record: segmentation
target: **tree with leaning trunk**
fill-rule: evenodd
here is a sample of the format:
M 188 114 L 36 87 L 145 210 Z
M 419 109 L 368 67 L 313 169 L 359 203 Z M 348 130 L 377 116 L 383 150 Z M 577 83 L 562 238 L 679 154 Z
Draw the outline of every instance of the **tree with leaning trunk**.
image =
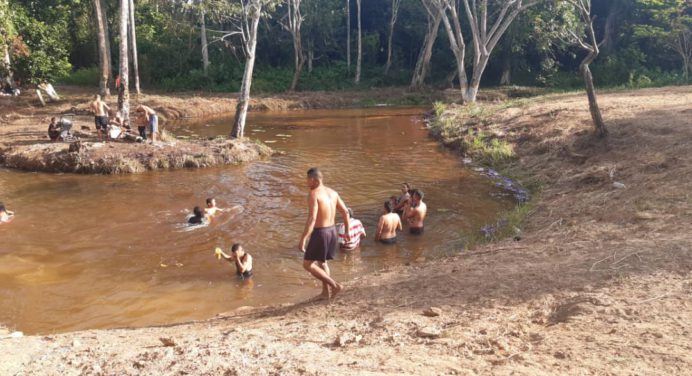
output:
M 600 138 L 607 136 L 608 132 L 602 117 L 593 82 L 593 77 L 589 65 L 596 59 L 599 54 L 599 49 L 600 45 L 596 39 L 593 23 L 594 19 L 591 15 L 591 0 L 565 0 L 574 6 L 582 23 L 583 31 L 581 36 L 574 32 L 570 32 L 575 42 L 588 53 L 582 61 L 580 65 L 580 71 L 584 81 L 589 104 L 589 108 L 596 132 L 596 135 Z
M 430 62 L 432 55 L 432 51 L 438 35 L 439 28 L 441 21 L 441 14 L 434 5 L 432 0 L 421 0 L 422 5 L 425 7 L 427 16 L 427 26 L 426 33 L 423 44 L 419 53 L 412 77 L 410 88 L 414 89 L 422 87 L 424 83 L 430 67 Z
M 110 95 L 109 82 L 111 71 L 109 56 L 107 45 L 108 36 L 105 9 L 102 4 L 102 0 L 94 0 L 94 6 L 96 18 L 97 34 L 99 58 L 99 92 L 102 98 L 105 98 Z
M 120 51 L 119 62 L 119 74 L 120 80 L 118 90 L 118 110 L 123 120 L 129 122 L 129 114 L 130 110 L 129 103 L 129 87 L 128 83 L 129 79 L 129 62 L 128 55 L 129 51 L 128 44 L 128 35 L 129 5 L 129 0 L 120 0 L 120 31 L 119 29 L 120 40 L 119 53 Z
M 295 91 L 306 60 L 306 57 L 302 47 L 301 28 L 303 20 L 303 17 L 300 10 L 301 0 L 287 0 L 288 11 L 287 16 L 287 22 L 281 24 L 292 36 L 294 55 L 294 74 L 289 91 Z
M 256 55 L 257 35 L 259 21 L 261 16 L 262 6 L 262 0 L 240 0 L 241 10 L 239 33 L 242 37 L 242 45 L 247 58 L 245 64 L 244 72 L 239 99 L 236 108 L 235 120 L 233 126 L 231 134 L 232 138 L 243 138 L 249 104 L 252 79 Z
M 489 0 L 464 0 L 460 1 L 452 0 L 431 0 L 440 13 L 449 41 L 456 62 L 462 98 L 465 103 L 471 103 L 476 101 L 481 79 L 494 49 L 505 32 L 518 15 L 533 5 L 537 4 L 540 0 L 525 3 L 521 0 L 502 0 L 497 2 L 500 9 L 489 9 Z M 461 3 L 463 6 L 470 26 L 472 45 L 474 51 L 471 78 L 466 74 L 465 57 L 466 46 L 459 16 Z M 489 24 L 489 20 L 494 14 L 495 19 Z
M 392 63 L 392 51 L 393 35 L 395 26 L 398 16 L 399 8 L 400 10 L 401 0 L 392 0 L 391 6 L 391 10 L 390 21 L 388 27 L 388 38 L 387 59 L 384 74 L 387 75 L 391 67 Z
M 346 0 L 346 6 L 347 30 L 346 28 L 347 34 L 347 44 L 346 42 L 347 50 L 346 54 L 347 56 L 347 67 L 350 72 L 351 62 L 351 28 L 350 5 L 350 0 Z

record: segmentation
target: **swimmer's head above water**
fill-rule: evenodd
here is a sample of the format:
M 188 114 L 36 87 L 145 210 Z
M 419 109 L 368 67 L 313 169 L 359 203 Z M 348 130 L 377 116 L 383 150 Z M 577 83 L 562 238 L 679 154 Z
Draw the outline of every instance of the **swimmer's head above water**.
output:
M 203 215 L 202 209 L 198 206 L 195 206 L 193 210 L 193 213 L 195 217 L 202 217 Z
M 216 202 L 214 198 L 207 198 L 206 200 L 206 204 L 208 208 L 212 208 L 216 206 Z
M 384 208 L 385 214 L 388 214 L 393 212 L 393 207 L 391 201 L 385 201 L 384 204 Z

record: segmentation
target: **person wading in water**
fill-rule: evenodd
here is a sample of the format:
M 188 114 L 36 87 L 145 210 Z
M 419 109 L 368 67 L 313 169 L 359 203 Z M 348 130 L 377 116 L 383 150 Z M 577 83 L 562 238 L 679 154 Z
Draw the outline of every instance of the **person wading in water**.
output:
M 343 218 L 345 228 L 350 228 L 349 217 L 347 208 L 337 192 L 323 185 L 323 174 L 316 168 L 310 168 L 307 173 L 307 184 L 310 190 L 307 201 L 309 212 L 303 233 L 298 246 L 299 250 L 304 253 L 303 268 L 323 283 L 322 298 L 332 298 L 342 290 L 342 285 L 333 280 L 330 276 L 330 271 L 326 261 L 333 259 L 338 246 L 338 237 L 335 225 L 336 210 L 338 210 Z M 344 235 L 346 243 L 350 240 L 350 235 L 348 231 Z

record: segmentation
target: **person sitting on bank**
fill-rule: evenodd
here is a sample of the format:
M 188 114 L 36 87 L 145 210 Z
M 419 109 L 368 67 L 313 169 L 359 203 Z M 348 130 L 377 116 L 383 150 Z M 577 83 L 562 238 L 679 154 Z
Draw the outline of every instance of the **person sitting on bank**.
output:
M 188 224 L 193 225 L 195 225 L 206 224 L 208 220 L 199 206 L 195 206 L 193 210 L 193 216 L 188 219 Z
M 152 143 L 157 142 L 158 130 L 158 117 L 156 111 L 149 107 L 145 105 L 139 105 L 135 111 L 139 113 L 143 113 L 146 119 L 147 129 L 151 137 Z
M 396 199 L 393 209 L 401 218 L 404 214 L 404 210 L 410 202 L 411 197 L 410 195 L 411 187 L 409 183 L 402 183 L 401 188 L 401 194 Z
M 424 222 L 427 212 L 427 205 L 423 201 L 424 193 L 418 189 L 414 189 L 411 198 L 411 202 L 405 213 L 406 219 L 409 225 L 409 230 L 412 235 L 422 235 L 424 232 Z
M 205 214 L 209 217 L 213 216 L 220 212 L 224 211 L 224 209 L 217 207 L 215 198 L 208 198 L 207 197 L 206 202 Z
M 390 201 L 386 201 L 384 204 L 384 212 L 379 220 L 375 240 L 385 244 L 395 244 L 396 242 L 397 231 L 402 230 L 402 225 L 400 217 L 395 212 L 394 214 L 392 205 Z
M 231 249 L 231 256 L 222 251 L 220 253 L 221 256 L 228 261 L 235 264 L 236 268 L 236 274 L 242 279 L 246 279 L 252 276 L 252 256 L 244 250 L 240 243 L 234 243 Z
M 361 221 L 353 217 L 353 212 L 351 208 L 347 209 L 349 215 L 350 221 L 349 220 L 350 229 L 349 230 L 350 238 L 347 242 L 345 234 L 345 225 L 342 223 L 337 224 L 338 241 L 341 249 L 347 251 L 356 250 L 354 249 L 358 248 L 361 240 L 366 237 L 366 233 L 363 226 Z
M 48 135 L 50 139 L 50 140 L 54 142 L 59 140 L 63 129 L 61 125 L 58 121 L 56 117 L 52 117 L 48 129 Z
M 14 217 L 15 213 L 11 211 L 7 210 L 3 203 L 0 202 L 0 223 L 7 223 L 11 221 Z

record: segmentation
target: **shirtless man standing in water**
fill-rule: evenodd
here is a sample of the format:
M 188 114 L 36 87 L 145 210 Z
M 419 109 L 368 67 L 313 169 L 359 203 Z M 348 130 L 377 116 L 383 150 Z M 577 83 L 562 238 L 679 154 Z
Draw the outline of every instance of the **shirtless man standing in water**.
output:
M 392 204 L 389 200 L 384 203 L 384 213 L 379 220 L 375 240 L 385 244 L 395 244 L 396 242 L 397 231 L 403 229 L 399 215 L 393 212 Z
M 108 105 L 103 101 L 99 95 L 95 95 L 94 100 L 91 104 L 91 108 L 94 113 L 95 119 L 95 126 L 100 139 L 107 132 L 108 122 L 108 112 L 110 109 Z
M 410 233 L 414 235 L 422 235 L 424 231 L 424 222 L 427 212 L 427 205 L 422 201 L 424 196 L 423 192 L 417 189 L 413 191 L 411 198 L 411 203 L 409 208 L 405 211 L 406 219 L 408 220 Z
M 349 217 L 346 205 L 335 191 L 323 185 L 323 177 L 318 168 L 310 168 L 307 173 L 307 184 L 310 189 L 308 200 L 309 213 L 305 227 L 298 246 L 300 251 L 304 253 L 303 268 L 323 283 L 322 298 L 332 298 L 342 290 L 342 285 L 333 280 L 330 276 L 330 271 L 326 261 L 333 259 L 338 247 L 338 236 L 335 225 L 336 210 L 339 211 L 344 221 L 345 228 L 350 228 Z M 344 232 L 346 243 L 350 240 L 350 232 Z

